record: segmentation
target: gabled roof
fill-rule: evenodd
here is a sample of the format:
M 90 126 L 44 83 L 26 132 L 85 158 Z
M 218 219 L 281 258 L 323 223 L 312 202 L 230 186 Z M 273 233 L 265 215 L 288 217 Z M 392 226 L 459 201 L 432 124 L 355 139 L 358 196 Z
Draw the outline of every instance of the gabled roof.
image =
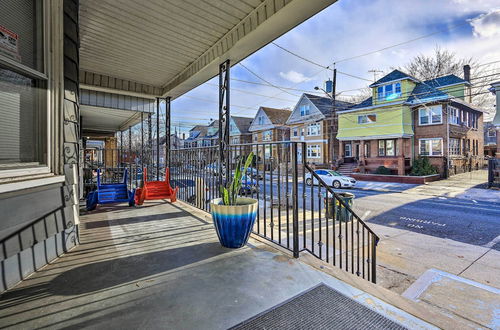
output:
M 323 97 L 315 95 L 304 93 L 304 96 L 308 98 L 316 107 L 323 115 L 328 116 L 332 114 L 333 107 L 332 106 L 332 99 L 328 97 Z M 338 100 L 335 100 L 335 109 L 338 111 L 344 110 L 348 108 L 353 105 L 352 103 Z
M 281 109 L 265 107 L 260 107 L 269 119 L 273 125 L 284 125 L 289 117 L 291 113 L 291 111 L 286 109 Z
M 385 76 L 381 78 L 369 86 L 369 87 L 373 87 L 386 83 L 393 81 L 396 81 L 404 79 L 409 79 L 417 82 L 419 81 L 415 78 L 399 70 L 396 69 L 391 72 Z
M 234 123 L 237 127 L 241 134 L 244 134 L 249 133 L 248 130 L 253 120 L 253 118 L 245 117 L 232 116 L 232 119 Z

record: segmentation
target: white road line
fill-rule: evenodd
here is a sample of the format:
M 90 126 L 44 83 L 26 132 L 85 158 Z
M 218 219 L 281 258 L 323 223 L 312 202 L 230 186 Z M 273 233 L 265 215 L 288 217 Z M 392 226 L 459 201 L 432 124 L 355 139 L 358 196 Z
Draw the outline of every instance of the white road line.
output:
M 498 236 L 488 243 L 484 245 L 483 246 L 483 247 L 490 248 L 491 248 L 498 243 L 500 243 L 500 235 Z

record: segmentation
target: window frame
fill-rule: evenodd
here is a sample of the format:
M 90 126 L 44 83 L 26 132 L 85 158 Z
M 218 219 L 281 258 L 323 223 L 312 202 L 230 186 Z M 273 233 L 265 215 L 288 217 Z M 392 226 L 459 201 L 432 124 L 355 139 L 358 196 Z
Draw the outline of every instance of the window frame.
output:
M 443 110 L 442 105 L 436 105 L 432 106 L 428 106 L 422 107 L 418 109 L 418 120 L 419 126 L 439 125 L 443 124 Z M 432 117 L 433 117 L 432 110 L 434 108 L 439 108 L 440 110 L 440 121 L 435 123 L 433 122 Z M 423 116 L 421 114 L 422 110 L 428 112 L 426 117 L 428 118 L 429 122 L 427 123 L 422 123 L 421 119 L 422 119 Z
M 52 147 L 51 142 L 53 135 L 51 132 L 51 123 L 54 111 L 51 100 L 50 92 L 52 85 L 48 72 L 52 65 L 60 65 L 57 60 L 53 59 L 53 54 L 51 54 L 51 46 L 52 38 L 49 28 L 49 24 L 44 24 L 50 20 L 50 6 L 47 1 L 41 1 L 37 10 L 41 10 L 40 17 L 41 21 L 40 28 L 42 30 L 40 36 L 43 39 L 39 41 L 43 58 L 41 62 L 41 71 L 36 70 L 24 64 L 18 62 L 4 55 L 0 54 L 0 66 L 31 79 L 43 82 L 45 91 L 40 91 L 44 96 L 44 100 L 38 105 L 45 114 L 46 121 L 45 126 L 46 131 L 45 142 L 40 142 L 45 144 L 46 155 L 44 161 L 46 163 L 40 166 L 32 167 L 27 166 L 19 169 L 8 169 L 0 170 L 0 184 L 6 182 L 10 182 L 15 179 L 12 190 L 16 190 L 17 184 L 21 181 L 33 179 L 35 177 L 41 180 L 45 180 L 39 175 L 49 175 L 54 173 L 52 161 Z
M 344 146 L 344 157 L 348 157 L 348 158 L 352 157 L 352 144 L 350 143 L 346 143 Z
M 312 124 L 308 124 L 307 129 L 307 136 L 320 136 L 321 134 L 321 124 L 319 123 L 310 123 Z M 317 127 L 317 133 L 315 134 L 310 134 L 312 133 L 311 130 L 313 127 Z
M 317 159 L 321 158 L 321 145 L 317 144 L 313 144 L 309 145 L 309 143 L 306 148 L 306 154 L 307 158 L 312 158 Z M 316 156 L 312 156 L 311 153 L 313 148 L 317 148 L 317 154 Z
M 262 139 L 263 143 L 265 141 L 273 141 L 273 131 L 271 130 L 267 130 L 262 132 Z M 269 136 L 269 139 L 265 137 L 268 136 Z
M 448 152 L 450 156 L 458 156 L 462 155 L 461 144 L 461 142 L 459 138 L 450 138 L 448 142 Z M 452 142 L 453 140 L 453 144 Z
M 377 143 L 377 156 L 380 157 L 396 157 L 397 155 L 397 140 L 395 139 L 379 139 Z M 387 141 L 391 141 L 393 142 L 393 146 L 394 154 L 392 155 L 387 155 Z M 380 153 L 381 149 L 381 143 L 382 141 L 384 153 L 383 155 Z
M 303 104 L 299 106 L 300 114 L 301 117 L 306 116 L 310 114 L 310 104 Z
M 492 137 L 496 137 L 496 131 L 495 129 L 491 129 L 491 128 L 487 130 L 487 137 L 492 138 Z
M 373 124 L 377 122 L 377 114 L 375 113 L 372 113 L 368 114 L 364 114 L 358 115 L 358 121 L 357 119 L 358 125 L 367 124 Z M 360 122 L 360 118 L 364 118 L 363 117 L 368 119 L 369 116 L 374 116 L 375 118 L 375 120 L 373 121 Z
M 419 155 L 429 157 L 442 157 L 444 156 L 443 151 L 443 138 L 420 138 L 419 141 L 418 149 Z M 422 147 L 422 142 L 426 142 L 424 141 L 428 141 L 431 143 L 430 148 L 430 153 L 431 154 L 427 155 L 422 154 L 421 149 L 422 151 L 421 145 Z M 432 147 L 432 141 L 440 141 L 440 154 L 433 154 Z
M 376 91 L 377 93 L 377 101 L 389 101 L 397 99 L 402 97 L 402 86 L 401 81 L 396 81 L 396 82 L 385 84 L 378 86 Z M 390 100 L 385 99 L 387 96 L 393 94 L 397 94 L 395 95 L 397 96 Z M 391 86 L 390 91 L 391 89 L 391 93 L 389 95 L 388 92 L 389 86 Z M 399 88 L 399 92 L 395 91 Z

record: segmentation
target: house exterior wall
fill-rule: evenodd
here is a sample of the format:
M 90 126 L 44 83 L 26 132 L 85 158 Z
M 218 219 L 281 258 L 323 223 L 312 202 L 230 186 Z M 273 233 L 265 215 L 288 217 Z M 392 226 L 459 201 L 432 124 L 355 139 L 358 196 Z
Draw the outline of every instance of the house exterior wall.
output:
M 47 110 L 51 115 L 52 120 L 49 125 L 50 147 L 50 170 L 54 176 L 47 180 L 55 183 L 36 184 L 37 179 L 26 181 L 26 189 L 5 191 L 4 185 L 0 185 L 0 210 L 2 217 L 0 224 L 1 253 L 0 274 L 0 292 L 12 287 L 18 282 L 78 244 L 79 158 L 79 104 L 78 71 L 79 63 L 78 46 L 79 42 L 78 25 L 78 0 L 57 0 L 46 2 L 44 21 L 46 28 L 50 33 L 45 40 L 45 47 L 50 47 L 51 51 L 46 53 L 46 59 L 51 65 L 47 75 L 49 80 L 47 93 L 50 105 Z
M 470 110 L 459 110 L 471 113 L 476 113 L 478 117 L 477 122 L 477 128 L 469 127 L 462 124 L 454 124 L 450 122 L 449 111 L 449 107 L 445 104 L 441 104 L 442 110 L 442 123 L 438 124 L 420 125 L 419 120 L 419 107 L 415 108 L 413 115 L 413 119 L 415 124 L 415 133 L 414 144 L 415 156 L 420 156 L 420 140 L 425 139 L 441 139 L 442 143 L 442 155 L 438 156 L 427 156 L 431 164 L 436 167 L 441 175 L 460 173 L 466 171 L 470 168 L 478 168 L 482 166 L 484 143 L 483 116 L 481 112 Z M 458 139 L 460 147 L 459 155 L 450 151 L 450 139 Z
M 302 151 L 304 157 L 305 155 L 306 162 L 314 165 L 327 166 L 331 163 L 331 153 L 329 141 L 329 129 L 327 120 L 322 120 L 318 122 L 307 122 L 298 124 L 290 125 L 290 141 L 295 142 L 306 142 L 306 150 Z M 308 135 L 308 127 L 312 124 L 319 124 L 320 130 L 319 135 Z M 318 146 L 320 153 L 318 157 L 310 157 L 307 149 L 310 145 L 310 148 Z
M 404 135 L 413 135 L 411 112 L 409 106 L 397 105 L 392 106 L 382 107 L 372 109 L 349 112 L 339 113 L 339 127 L 337 139 L 342 140 L 355 140 L 361 138 L 369 139 L 373 137 L 396 137 Z M 376 122 L 358 124 L 358 116 L 367 115 L 372 115 L 376 114 Z

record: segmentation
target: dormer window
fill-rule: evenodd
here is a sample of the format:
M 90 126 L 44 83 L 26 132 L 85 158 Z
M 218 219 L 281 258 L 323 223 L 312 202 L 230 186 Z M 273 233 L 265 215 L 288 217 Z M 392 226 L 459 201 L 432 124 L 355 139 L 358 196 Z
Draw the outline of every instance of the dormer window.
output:
M 264 116 L 262 115 L 261 114 L 258 118 L 258 123 L 259 125 L 263 125 L 264 123 Z
M 301 105 L 300 108 L 300 114 L 301 116 L 305 116 L 310 114 L 310 105 L 308 104 L 304 104 L 306 105 Z
M 382 101 L 387 100 L 385 101 L 393 100 L 398 98 L 402 96 L 401 89 L 401 84 L 402 83 L 398 82 L 397 83 L 389 84 L 377 87 L 377 100 Z

